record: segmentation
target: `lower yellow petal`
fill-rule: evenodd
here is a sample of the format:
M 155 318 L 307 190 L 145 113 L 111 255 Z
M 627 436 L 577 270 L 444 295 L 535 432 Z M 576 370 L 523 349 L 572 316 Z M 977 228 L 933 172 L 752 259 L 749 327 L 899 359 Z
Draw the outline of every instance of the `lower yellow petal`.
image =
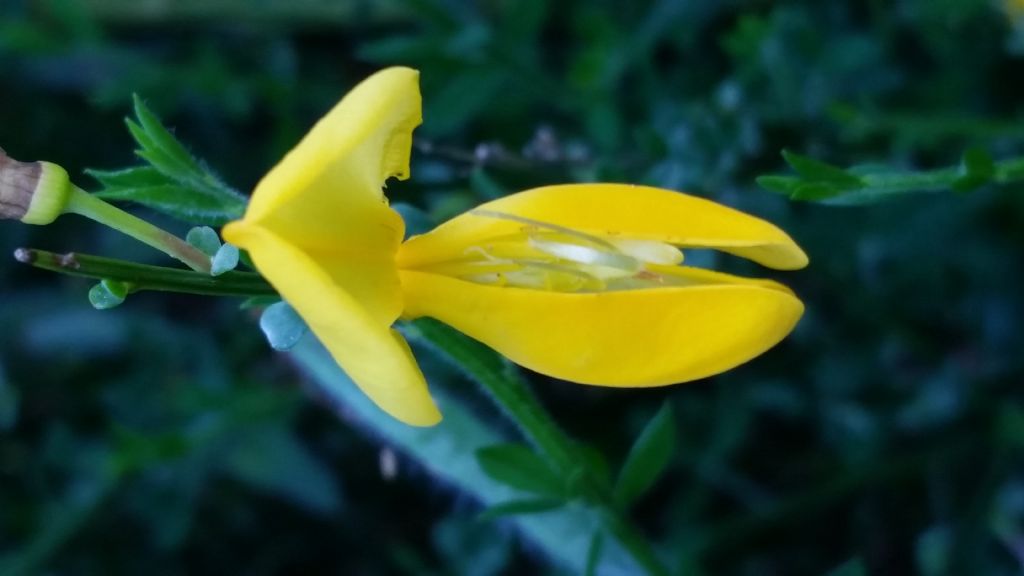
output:
M 410 238 L 399 250 L 399 267 L 416 268 L 460 257 L 467 247 L 478 246 L 490 239 L 520 232 L 528 219 L 599 236 L 658 241 L 685 247 L 716 248 L 779 269 L 797 269 L 806 266 L 808 260 L 805 254 L 787 234 L 769 222 L 702 198 L 662 189 L 622 184 L 573 184 L 544 187 L 525 191 L 496 200 L 449 220 L 427 234 Z M 501 214 L 509 215 L 513 218 L 494 217 Z
M 591 293 L 570 293 L 481 285 L 435 274 L 412 271 L 400 272 L 407 317 L 431 316 L 490 346 L 518 364 L 547 375 L 579 383 L 621 387 L 660 386 L 697 379 L 719 373 L 754 358 L 777 343 L 791 331 L 802 314 L 803 304 L 787 290 L 774 283 L 717 284 Z
M 426 383 L 404 339 L 387 324 L 382 324 L 334 280 L 329 272 L 299 249 L 283 241 L 271 232 L 258 227 L 236 228 L 243 238 L 257 268 L 307 323 L 309 327 L 352 380 L 383 410 L 405 423 L 422 426 L 433 425 L 440 421 L 441 416 L 428 391 Z

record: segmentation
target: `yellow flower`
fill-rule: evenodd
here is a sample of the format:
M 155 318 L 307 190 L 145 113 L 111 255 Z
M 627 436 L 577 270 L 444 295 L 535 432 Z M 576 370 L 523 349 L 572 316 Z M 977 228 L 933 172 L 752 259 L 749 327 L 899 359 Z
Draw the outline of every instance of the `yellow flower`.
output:
M 249 251 L 257 268 L 305 320 L 353 381 L 386 412 L 411 425 L 433 425 L 441 418 L 406 342 L 391 326 L 399 318 L 432 317 L 453 326 L 531 370 L 579 383 L 625 387 L 658 386 L 696 379 L 726 370 L 765 352 L 793 329 L 804 307 L 788 288 L 771 281 L 743 278 L 682 265 L 681 247 L 716 248 L 781 270 L 805 267 L 808 258 L 790 238 L 772 224 L 704 199 L 655 188 L 615 184 L 580 184 L 538 188 L 487 203 L 403 244 L 404 222 L 388 205 L 381 188 L 387 177 L 408 178 L 412 130 L 422 121 L 417 71 L 393 67 L 374 75 L 353 89 L 257 186 L 245 217 L 224 228 L 225 239 Z

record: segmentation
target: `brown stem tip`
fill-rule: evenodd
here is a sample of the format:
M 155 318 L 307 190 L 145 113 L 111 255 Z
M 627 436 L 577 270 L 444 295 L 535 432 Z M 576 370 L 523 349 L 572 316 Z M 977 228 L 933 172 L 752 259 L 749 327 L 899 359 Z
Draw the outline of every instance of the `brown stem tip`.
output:
M 7 219 L 22 219 L 28 212 L 36 189 L 42 173 L 42 166 L 39 162 L 30 163 L 20 162 L 13 159 L 0 150 L 0 218 Z

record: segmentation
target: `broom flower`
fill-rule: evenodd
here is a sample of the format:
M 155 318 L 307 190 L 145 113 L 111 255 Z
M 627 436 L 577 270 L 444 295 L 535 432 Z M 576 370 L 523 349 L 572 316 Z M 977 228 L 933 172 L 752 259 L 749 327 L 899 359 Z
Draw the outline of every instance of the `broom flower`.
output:
M 410 425 L 433 425 L 441 417 L 406 341 L 392 326 L 399 318 L 433 317 L 486 344 L 520 365 L 550 376 L 584 384 L 625 387 L 661 386 L 710 376 L 750 360 L 776 344 L 792 330 L 804 307 L 788 288 L 771 280 L 751 279 L 684 265 L 682 248 L 709 248 L 724 251 L 779 270 L 805 267 L 808 257 L 787 234 L 768 222 L 704 199 L 658 188 L 620 184 L 571 184 L 532 189 L 484 204 L 403 243 L 404 224 L 382 193 L 387 178 L 408 178 L 412 131 L 422 121 L 417 71 L 398 67 L 380 71 L 351 90 L 257 186 L 244 217 L 224 227 L 225 240 L 248 250 L 256 267 L 305 321 L 350 378 L 382 409 Z

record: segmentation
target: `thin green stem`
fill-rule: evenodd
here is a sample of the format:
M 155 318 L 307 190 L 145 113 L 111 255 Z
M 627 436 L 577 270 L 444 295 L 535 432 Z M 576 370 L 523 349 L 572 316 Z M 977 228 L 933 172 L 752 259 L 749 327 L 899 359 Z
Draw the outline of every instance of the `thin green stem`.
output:
M 146 221 L 132 215 L 75 186 L 64 211 L 79 214 L 130 236 L 184 263 L 194 270 L 209 274 L 211 267 L 210 258 L 197 249 L 176 236 Z
M 874 173 L 866 174 L 861 177 L 868 188 L 872 189 L 879 193 L 900 193 L 916 191 L 938 191 L 952 188 L 962 175 L 961 171 L 957 168 L 943 168 L 934 170 L 888 173 Z M 995 163 L 991 179 L 994 183 L 1005 184 L 1024 179 L 1024 158 L 1018 158 Z
M 602 482 L 580 454 L 576 446 L 550 417 L 523 379 L 510 364 L 492 350 L 472 339 L 436 321 L 422 318 L 413 324 L 413 332 L 459 367 L 484 388 L 554 469 L 567 477 L 583 474 L 583 486 L 587 501 L 598 510 L 603 526 L 648 574 L 661 576 L 668 573 L 648 542 L 617 508 L 609 491 L 601 488 Z
M 1005 185 L 1024 181 L 1024 156 L 995 162 L 982 150 L 968 150 L 959 165 L 929 170 L 913 171 L 895 171 L 890 169 L 844 168 L 827 164 L 819 160 L 787 152 L 782 152 L 787 161 L 797 172 L 796 176 L 780 175 L 761 176 L 756 180 L 762 187 L 786 195 L 795 200 L 814 201 L 840 205 L 864 204 L 912 193 L 950 191 L 966 192 L 988 184 Z
M 201 272 L 147 265 L 107 258 L 76 253 L 59 254 L 40 250 L 20 248 L 15 253 L 15 259 L 35 267 L 69 275 L 89 278 L 115 280 L 127 284 L 130 292 L 147 290 L 176 292 L 203 295 L 248 297 L 274 295 L 275 291 L 259 274 L 233 271 L 215 277 Z

